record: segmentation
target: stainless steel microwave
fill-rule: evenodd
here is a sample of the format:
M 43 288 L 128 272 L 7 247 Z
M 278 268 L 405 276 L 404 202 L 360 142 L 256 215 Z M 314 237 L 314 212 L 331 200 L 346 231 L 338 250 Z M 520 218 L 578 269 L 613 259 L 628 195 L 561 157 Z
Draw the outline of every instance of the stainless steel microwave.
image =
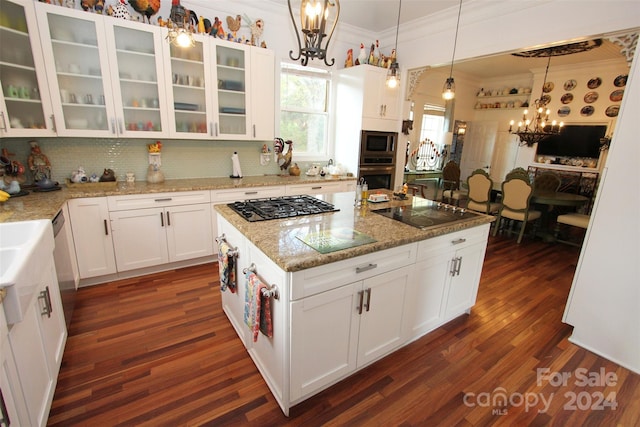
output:
M 388 132 L 361 130 L 361 146 L 360 165 L 371 164 L 393 164 L 395 161 L 395 156 L 398 136 L 397 132 Z

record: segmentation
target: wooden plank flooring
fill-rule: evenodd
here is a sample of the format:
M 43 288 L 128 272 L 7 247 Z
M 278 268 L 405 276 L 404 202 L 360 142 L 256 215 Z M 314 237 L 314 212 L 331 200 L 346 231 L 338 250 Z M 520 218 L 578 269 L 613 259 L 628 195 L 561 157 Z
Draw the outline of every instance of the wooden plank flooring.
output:
M 194 267 L 80 289 L 49 420 L 49 426 L 143 426 L 246 425 L 273 426 L 289 425 L 466 426 L 477 425 L 640 426 L 640 376 L 568 342 L 572 327 L 560 322 L 579 254 L 578 248 L 544 243 L 525 238 L 521 245 L 500 236 L 490 238 L 476 306 L 472 311 L 293 408 L 289 418 L 285 418 L 221 309 L 216 264 Z M 603 372 L 616 377 L 615 384 L 584 386 L 577 375 L 582 367 L 587 375 Z M 538 382 L 537 369 L 548 369 L 550 373 L 571 374 L 563 386 L 546 379 Z M 601 396 L 616 405 L 615 409 L 602 405 Z

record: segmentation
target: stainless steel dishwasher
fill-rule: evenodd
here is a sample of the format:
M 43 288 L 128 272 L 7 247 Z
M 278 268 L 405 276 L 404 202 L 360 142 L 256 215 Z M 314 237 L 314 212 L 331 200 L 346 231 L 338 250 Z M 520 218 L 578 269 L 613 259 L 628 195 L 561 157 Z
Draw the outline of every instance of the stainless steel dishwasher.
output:
M 60 210 L 52 221 L 55 241 L 54 257 L 56 270 L 61 296 L 66 324 L 68 331 L 71 320 L 75 303 L 77 287 L 74 271 L 72 254 L 71 247 L 69 240 L 68 231 L 63 210 Z

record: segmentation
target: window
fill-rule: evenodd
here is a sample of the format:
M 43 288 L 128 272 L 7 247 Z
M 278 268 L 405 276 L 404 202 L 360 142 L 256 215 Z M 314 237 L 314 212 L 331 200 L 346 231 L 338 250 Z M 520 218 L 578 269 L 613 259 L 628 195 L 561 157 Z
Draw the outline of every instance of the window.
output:
M 280 138 L 293 141 L 296 157 L 309 158 L 328 158 L 328 126 L 329 118 L 328 111 L 330 87 L 330 75 L 328 71 L 283 62 L 281 66 L 280 93 Z
M 444 143 L 444 131 L 445 107 L 430 105 L 425 105 L 424 107 L 420 137 L 420 141 L 428 139 L 436 144 L 441 145 Z

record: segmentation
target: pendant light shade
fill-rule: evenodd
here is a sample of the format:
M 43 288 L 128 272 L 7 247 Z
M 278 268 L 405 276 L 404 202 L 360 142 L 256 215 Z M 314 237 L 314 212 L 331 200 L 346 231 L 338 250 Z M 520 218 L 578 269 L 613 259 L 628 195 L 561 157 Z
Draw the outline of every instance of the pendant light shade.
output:
M 332 58 L 330 64 L 327 60 L 327 49 L 339 18 L 340 8 L 340 4 L 339 0 L 288 0 L 288 4 L 290 15 L 296 35 L 298 46 L 298 51 L 294 57 L 294 50 L 289 51 L 291 60 L 301 60 L 301 65 L 306 66 L 309 60 L 317 58 L 324 61 L 327 66 L 332 66 L 336 61 Z M 294 15 L 293 9 L 299 10 L 300 28 L 300 33 Z
M 191 47 L 195 46 L 195 41 L 189 27 L 187 12 L 184 7 L 180 5 L 178 0 L 177 4 L 172 5 L 168 26 L 168 31 L 167 40 L 172 44 L 179 47 Z
M 395 47 L 392 53 L 392 62 L 389 68 L 386 79 L 386 85 L 390 88 L 395 88 L 399 85 L 400 81 L 400 76 L 399 65 L 396 60 L 398 39 L 399 28 L 400 20 L 401 6 L 402 0 L 399 0 L 399 4 L 397 21 L 397 25 L 395 43 Z
M 456 48 L 457 44 L 458 33 L 461 11 L 462 4 L 462 0 L 460 0 L 455 34 L 453 50 L 449 77 L 447 78 L 443 87 L 443 91 L 442 95 L 443 99 L 448 100 L 452 100 L 455 96 L 455 83 L 452 74 Z

